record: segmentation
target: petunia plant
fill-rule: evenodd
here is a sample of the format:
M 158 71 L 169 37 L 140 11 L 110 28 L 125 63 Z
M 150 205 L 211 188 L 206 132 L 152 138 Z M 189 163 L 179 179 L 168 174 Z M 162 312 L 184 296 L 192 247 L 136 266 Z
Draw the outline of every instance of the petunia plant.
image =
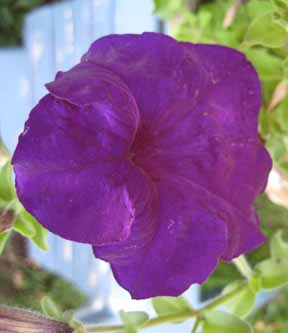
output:
M 31 111 L 12 158 L 16 181 L 16 193 L 13 186 L 9 161 L 1 170 L 8 185 L 4 193 L 11 193 L 1 214 L 6 217 L 7 202 L 11 203 L 13 218 L 27 216 L 45 233 L 46 229 L 66 239 L 92 245 L 95 257 L 109 262 L 116 281 L 136 299 L 151 298 L 156 316 L 150 319 L 146 312 L 119 312 L 123 324 L 114 326 L 84 326 L 74 320 L 73 314 L 62 314 L 51 299 L 43 299 L 43 312 L 56 322 L 48 324 L 57 329 L 57 323 L 66 322 L 74 332 L 100 332 L 105 331 L 134 333 L 141 329 L 165 323 L 176 323 L 194 318 L 193 332 L 200 330 L 205 333 L 230 332 L 241 333 L 252 332 L 252 327 L 244 320 L 253 308 L 257 293 L 262 289 L 275 289 L 288 284 L 288 271 L 287 244 L 280 230 L 271 235 L 269 256 L 252 267 L 243 255 L 263 244 L 265 240 L 254 204 L 256 199 L 265 189 L 272 161 L 258 133 L 258 119 L 265 92 L 262 76 L 257 67 L 257 63 L 243 53 L 260 43 L 252 34 L 262 27 L 253 22 L 249 25 L 238 51 L 233 43 L 220 43 L 213 39 L 213 29 L 208 30 L 211 37 L 202 38 L 202 32 L 212 19 L 201 6 L 194 15 L 187 0 L 179 3 L 168 16 L 173 18 L 178 12 L 182 15 L 177 35 L 183 42 L 159 33 L 115 35 L 106 36 L 94 42 L 78 64 L 66 72 L 58 72 L 54 81 L 46 85 L 48 92 Z M 233 262 L 241 274 L 241 278 L 226 286 L 220 295 L 197 310 L 188 301 L 180 295 L 194 283 L 204 283 L 220 261 Z M 275 51 L 281 57 L 286 44 L 279 44 L 286 35 L 282 30 L 286 19 L 285 1 L 274 1 L 272 11 L 263 12 L 278 26 L 270 32 L 277 37 L 281 33 L 280 41 L 273 40 Z M 229 7 L 221 20 L 224 32 L 232 27 L 243 4 L 237 1 Z M 273 109 L 282 102 L 284 80 L 274 87 L 269 106 Z M 197 28 L 200 23 L 201 32 L 196 39 L 197 30 L 192 30 L 189 42 L 186 15 Z M 14 318 L 18 312 L 0 310 L 0 318 Z M 165 2 L 157 2 L 157 8 L 166 15 Z M 4 232 L 16 227 L 16 222 L 12 218 Z M 222 34 L 230 41 L 241 37 Z M 219 311 L 219 305 L 225 306 L 228 312 Z M 36 328 L 34 317 L 26 315 Z M 185 30 L 188 38 L 180 34 Z M 63 332 L 69 331 L 64 324 Z

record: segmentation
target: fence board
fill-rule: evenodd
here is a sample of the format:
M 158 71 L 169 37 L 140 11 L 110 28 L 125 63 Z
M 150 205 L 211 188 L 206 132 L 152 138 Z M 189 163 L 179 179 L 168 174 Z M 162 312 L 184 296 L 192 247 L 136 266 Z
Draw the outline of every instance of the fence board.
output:
M 28 60 L 30 87 L 31 85 L 30 95 L 31 107 L 35 105 L 41 97 L 43 97 L 47 92 L 44 84 L 52 80 L 55 74 L 54 43 L 53 18 L 52 11 L 52 7 L 46 6 L 33 12 L 27 17 L 25 27 L 25 42 Z M 49 234 L 48 239 L 51 251 L 52 252 L 47 253 L 40 251 L 32 244 L 30 244 L 30 255 L 46 267 L 53 270 L 55 266 L 55 257 L 53 253 L 55 246 L 55 236 Z

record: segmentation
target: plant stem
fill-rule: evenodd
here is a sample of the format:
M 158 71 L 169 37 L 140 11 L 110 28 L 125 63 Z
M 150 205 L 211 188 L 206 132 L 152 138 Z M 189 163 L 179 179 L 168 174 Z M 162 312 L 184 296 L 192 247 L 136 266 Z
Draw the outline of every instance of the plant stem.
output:
M 199 319 L 196 319 L 196 320 L 192 329 L 191 333 L 196 333 L 199 326 L 201 322 Z
M 241 285 L 230 292 L 222 295 L 223 296 L 218 297 L 209 303 L 200 310 L 201 312 L 201 313 L 213 310 L 217 308 L 221 305 L 225 303 L 229 300 L 234 298 L 237 295 L 246 287 L 248 282 L 246 281 L 244 281 Z
M 249 280 L 254 276 L 253 271 L 250 266 L 244 255 L 242 255 L 237 258 L 233 260 L 233 262 L 239 271 L 242 275 L 244 277 Z
M 244 281 L 239 287 L 235 289 L 228 293 L 216 298 L 199 310 L 187 310 L 177 313 L 169 315 L 161 316 L 154 318 L 150 319 L 142 328 L 143 329 L 162 324 L 173 323 L 180 321 L 184 321 L 195 317 L 199 319 L 204 312 L 213 310 L 219 306 L 235 296 L 243 290 L 247 286 L 247 281 Z M 125 332 L 125 325 L 114 325 L 112 326 L 90 326 L 85 327 L 85 333 L 108 332 Z
M 125 329 L 123 325 L 116 325 L 112 326 L 97 326 L 85 327 L 84 333 L 94 332 L 125 332 Z

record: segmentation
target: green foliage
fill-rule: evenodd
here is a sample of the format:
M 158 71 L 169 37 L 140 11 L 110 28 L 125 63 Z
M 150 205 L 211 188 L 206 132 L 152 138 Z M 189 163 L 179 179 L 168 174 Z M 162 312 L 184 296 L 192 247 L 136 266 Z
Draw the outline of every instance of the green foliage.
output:
M 62 317 L 62 314 L 59 308 L 56 304 L 49 296 L 45 296 L 41 301 L 41 308 L 43 313 L 50 318 L 53 319 L 61 321 Z
M 271 256 L 275 258 L 287 258 L 288 254 L 288 244 L 284 239 L 282 230 L 278 230 L 272 238 L 270 242 L 270 248 Z
M 185 12 L 186 8 L 186 7 L 190 1 L 188 0 L 169 0 L 171 1 L 163 0 L 154 0 L 155 7 L 154 8 L 155 12 L 160 15 L 166 19 L 170 19 L 172 18 L 180 12 Z
M 265 235 L 269 237 L 273 235 L 279 230 L 288 230 L 288 211 L 286 208 L 272 202 L 266 194 L 263 194 L 256 199 L 255 206 L 261 222 L 261 228 Z
M 276 82 L 282 80 L 283 74 L 282 59 L 275 55 L 268 52 L 268 50 L 263 48 L 251 48 L 246 51 L 246 55 L 249 60 L 253 63 L 256 69 L 259 74 L 261 80 L 267 82 L 273 81 Z
M 190 305 L 184 297 L 177 297 L 179 298 L 173 297 L 157 297 L 152 299 L 152 304 L 155 311 L 159 316 L 173 314 L 185 311 L 190 311 L 191 309 Z
M 7 46 L 11 46 L 20 45 L 22 40 L 22 33 L 24 17 L 28 12 L 36 7 L 49 3 L 51 3 L 60 0 L 1 0 L 0 3 L 0 47 Z
M 120 311 L 119 314 L 122 321 L 127 332 L 128 333 L 137 333 L 140 327 L 141 328 L 149 319 L 147 312 L 137 311 L 130 312 Z
M 10 232 L 9 231 L 7 232 L 8 231 L 0 233 L 0 256 L 2 252 L 3 251 L 8 240 L 10 235 Z
M 1 254 L 9 234 L 9 231 L 13 230 L 19 233 L 23 236 L 29 239 L 38 247 L 44 251 L 48 250 L 47 236 L 48 234 L 47 230 L 42 227 L 24 208 L 18 200 L 12 175 L 12 167 L 9 160 L 0 170 L 0 218 L 0 231 L 1 229 L 1 223 L 5 223 L 2 228 L 5 233 L 1 238 L 0 254 Z M 10 221 L 6 220 L 10 219 Z
M 273 13 L 267 13 L 261 16 L 256 16 L 248 27 L 244 40 L 245 44 L 250 46 L 259 45 L 270 48 L 279 48 L 284 46 L 288 39 L 288 34 L 286 30 L 275 20 L 274 21 Z
M 261 287 L 264 289 L 270 289 L 279 288 L 285 286 L 288 282 L 288 257 L 284 258 L 272 258 L 261 262 L 256 265 L 256 270 L 259 274 L 261 278 Z
M 0 200 L 5 201 L 11 201 L 15 199 L 16 195 L 12 178 L 12 167 L 10 161 L 9 161 L 4 164 L 4 165 L 0 170 Z
M 48 246 L 47 235 L 48 237 L 48 231 L 41 226 L 32 215 L 31 215 L 23 208 L 20 213 L 19 212 L 18 219 L 14 224 L 13 229 L 18 232 L 21 233 L 19 230 L 19 226 L 17 224 L 18 220 L 20 225 L 22 222 L 22 228 L 21 230 L 23 235 L 25 236 L 23 232 L 23 227 L 29 225 L 29 226 L 32 231 L 33 228 L 33 233 L 29 234 L 31 235 L 26 235 L 37 247 L 44 251 L 48 251 L 49 247 Z M 16 228 L 15 226 L 16 223 Z
M 74 311 L 72 310 L 68 310 L 63 312 L 50 296 L 45 296 L 41 301 L 41 307 L 42 311 L 45 315 L 51 319 L 69 324 L 70 327 L 73 328 L 73 332 L 84 332 L 83 325 L 82 323 L 74 319 Z
M 16 261 L 10 262 L 3 254 L 0 258 L 0 303 L 13 306 L 29 308 L 37 311 L 41 311 L 40 302 L 44 295 L 51 297 L 59 307 L 61 311 L 65 311 L 78 308 L 86 302 L 87 300 L 86 296 L 71 283 L 66 281 L 60 277 L 53 273 L 48 272 L 37 266 L 29 260 L 25 261 L 22 258 Z M 11 253 L 11 249 L 7 249 L 6 253 Z
M 224 304 L 228 310 L 230 312 L 234 314 L 239 317 L 243 318 L 247 316 L 252 310 L 255 302 L 255 298 L 256 296 L 255 292 L 252 287 L 248 284 L 244 289 L 233 298 L 224 303 Z M 223 291 L 223 295 L 224 295 L 236 289 L 241 285 L 242 281 L 235 281 L 225 287 Z
M 236 316 L 228 313 L 217 311 L 213 311 L 211 312 L 207 312 L 204 316 L 204 321 L 202 329 L 202 333 L 232 333 L 230 332 L 237 333 L 252 333 L 252 329 L 250 325 Z
M 287 333 L 288 329 L 288 311 L 287 307 L 288 301 L 288 289 L 286 288 L 279 293 L 274 296 L 273 302 L 268 303 L 252 315 L 250 321 L 255 328 L 255 332 L 268 333 Z

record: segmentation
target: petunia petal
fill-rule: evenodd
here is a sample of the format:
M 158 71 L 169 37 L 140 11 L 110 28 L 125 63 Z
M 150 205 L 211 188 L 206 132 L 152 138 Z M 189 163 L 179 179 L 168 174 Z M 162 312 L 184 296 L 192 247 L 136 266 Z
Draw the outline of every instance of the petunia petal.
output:
M 136 100 L 141 114 L 141 118 L 142 122 L 147 123 L 151 126 L 153 123 L 157 126 L 159 119 L 163 117 L 163 113 L 169 112 L 169 108 L 175 101 L 175 97 L 178 102 L 186 88 L 183 85 L 183 80 L 184 70 L 189 71 L 184 74 L 189 78 L 189 84 L 193 86 L 189 93 L 191 101 L 194 96 L 194 92 L 197 88 L 200 82 L 204 79 L 198 67 L 190 56 L 180 44 L 170 37 L 162 34 L 152 33 L 145 33 L 141 35 L 111 35 L 100 39 L 94 42 L 87 53 L 82 58 L 83 63 L 91 63 L 105 67 L 118 74 L 128 86 Z M 192 61 L 192 66 L 188 63 Z
M 67 239 L 94 244 L 103 244 L 122 240 L 128 237 L 134 218 L 134 199 L 137 193 L 131 193 L 129 187 L 131 163 L 125 162 L 137 125 L 136 119 L 131 116 L 131 122 L 123 122 L 121 113 L 134 115 L 135 104 L 132 98 L 121 90 L 114 92 L 119 88 L 109 86 L 109 93 L 118 96 L 106 103 L 105 96 L 105 82 L 102 93 L 99 85 L 99 97 L 91 104 L 83 106 L 76 106 L 65 101 L 49 95 L 43 98 L 31 113 L 13 158 L 13 163 L 16 176 L 17 192 L 20 199 L 29 212 L 35 216 L 43 225 L 51 231 Z M 122 104 L 121 93 L 124 94 Z
M 84 56 L 82 61 L 106 67 L 120 76 L 128 85 L 136 100 L 141 113 L 141 119 L 149 124 L 156 131 L 168 131 L 170 136 L 172 130 L 177 137 L 185 133 L 175 130 L 175 121 L 189 124 L 186 134 L 189 138 L 200 135 L 206 135 L 206 130 L 216 127 L 210 135 L 221 132 L 229 135 L 238 136 L 251 135 L 256 139 L 258 114 L 261 103 L 261 93 L 259 81 L 256 73 L 252 66 L 241 52 L 223 46 L 180 43 L 167 36 L 153 33 L 145 33 L 141 35 L 113 35 L 102 38 L 94 42 L 89 50 Z M 203 107 L 199 107 L 200 102 Z
M 131 235 L 128 240 L 111 246 L 95 246 L 94 251 L 96 256 L 110 262 L 115 276 L 118 282 L 131 293 L 132 297 L 138 299 L 164 295 L 176 296 L 182 293 L 193 283 L 202 283 L 216 266 L 219 258 L 225 250 L 227 233 L 225 224 L 222 220 L 207 209 L 205 198 L 197 197 L 194 188 L 180 180 L 174 179 L 174 181 L 160 182 L 157 187 L 159 198 L 159 209 L 153 212 L 149 210 L 143 215 L 136 215 Z M 155 218 L 157 227 L 154 236 L 144 242 L 135 241 L 139 234 L 143 234 L 143 230 L 133 228 L 138 224 L 143 226 L 151 220 Z M 156 207 L 157 197 L 154 197 Z
M 145 165 L 145 169 L 150 171 L 153 175 L 155 181 L 165 178 L 170 179 L 176 177 L 181 177 L 183 181 L 190 182 L 197 190 L 193 196 L 202 196 L 205 194 L 207 202 L 207 209 L 213 206 L 217 213 L 226 222 L 228 229 L 228 245 L 224 259 L 231 259 L 260 245 L 265 240 L 260 232 L 255 211 L 252 205 L 257 195 L 263 191 L 265 187 L 267 176 L 271 167 L 271 161 L 267 153 L 259 143 L 254 141 L 235 142 L 225 141 L 220 142 L 214 139 L 203 139 L 200 144 L 196 141 L 184 150 L 178 149 L 172 149 L 168 152 L 163 150 L 154 155 Z

